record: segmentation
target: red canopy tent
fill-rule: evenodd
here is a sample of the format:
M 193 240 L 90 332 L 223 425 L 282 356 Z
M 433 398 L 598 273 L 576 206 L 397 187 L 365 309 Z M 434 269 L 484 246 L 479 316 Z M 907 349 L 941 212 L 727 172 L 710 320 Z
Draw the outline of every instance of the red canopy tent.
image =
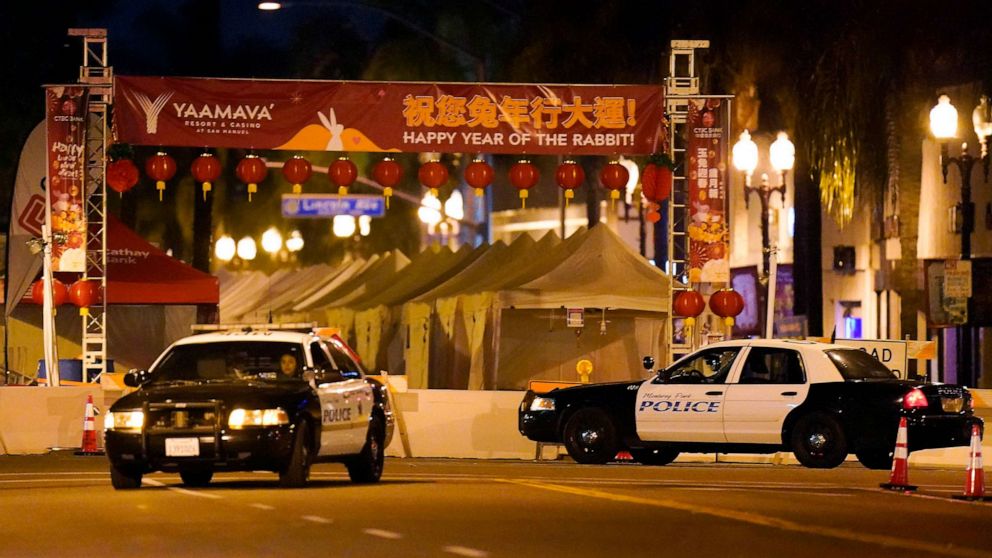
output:
M 217 277 L 200 271 L 168 255 L 145 240 L 109 213 L 107 218 L 107 300 L 109 304 L 219 304 L 219 282 Z
M 112 215 L 107 214 L 107 304 L 132 305 L 217 305 L 219 301 L 219 281 L 217 277 L 200 271 L 170 256 L 145 240 Z M 30 289 L 21 301 L 31 303 Z

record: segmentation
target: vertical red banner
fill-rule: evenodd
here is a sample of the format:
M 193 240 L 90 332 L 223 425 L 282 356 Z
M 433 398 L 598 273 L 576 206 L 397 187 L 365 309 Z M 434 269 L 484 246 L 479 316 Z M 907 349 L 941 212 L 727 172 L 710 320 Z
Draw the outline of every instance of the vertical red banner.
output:
M 728 119 L 724 99 L 710 98 L 690 100 L 687 121 L 687 141 L 686 166 L 690 211 L 690 218 L 687 228 L 689 239 L 689 282 L 728 282 L 730 278 L 729 263 L 729 237 L 726 158 L 728 142 Z
M 47 189 L 52 239 L 52 270 L 58 272 L 85 272 L 86 260 L 85 246 L 87 229 L 84 186 L 86 157 L 85 140 L 88 92 L 84 87 L 62 86 L 48 86 L 46 90 L 47 174 Z

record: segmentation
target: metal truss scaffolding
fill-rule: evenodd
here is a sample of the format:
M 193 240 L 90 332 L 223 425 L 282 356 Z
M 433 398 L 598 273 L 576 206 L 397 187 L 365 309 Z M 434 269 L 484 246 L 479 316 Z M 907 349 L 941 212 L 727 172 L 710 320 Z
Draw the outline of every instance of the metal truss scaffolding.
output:
M 89 88 L 88 123 L 86 138 L 85 194 L 87 218 L 86 267 L 84 279 L 100 282 L 102 296 L 98 304 L 80 311 L 82 319 L 83 382 L 94 381 L 106 370 L 107 354 L 107 312 L 106 293 L 107 285 L 106 170 L 106 156 L 109 113 L 113 97 L 113 72 L 107 57 L 107 35 L 105 29 L 70 29 L 68 35 L 82 37 L 83 55 L 78 82 Z

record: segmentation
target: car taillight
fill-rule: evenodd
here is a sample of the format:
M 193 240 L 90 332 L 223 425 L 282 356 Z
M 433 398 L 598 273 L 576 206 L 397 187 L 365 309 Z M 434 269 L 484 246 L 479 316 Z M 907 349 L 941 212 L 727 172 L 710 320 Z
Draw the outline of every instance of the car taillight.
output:
M 924 408 L 928 406 L 928 402 L 924 393 L 920 388 L 914 388 L 906 394 L 903 399 L 903 406 L 905 410 L 909 410 L 917 408 Z

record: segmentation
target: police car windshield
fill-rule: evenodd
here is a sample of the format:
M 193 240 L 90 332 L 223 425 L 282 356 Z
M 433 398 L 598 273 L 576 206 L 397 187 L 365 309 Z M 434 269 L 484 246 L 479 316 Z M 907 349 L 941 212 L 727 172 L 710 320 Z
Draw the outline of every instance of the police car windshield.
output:
M 826 351 L 828 356 L 837 368 L 845 380 L 889 379 L 893 379 L 897 376 L 874 357 L 863 351 L 856 349 L 836 349 Z
M 305 364 L 302 345 L 289 342 L 259 341 L 232 341 L 223 342 L 180 345 L 172 348 L 169 352 L 152 371 L 152 383 L 165 383 L 179 381 L 244 380 L 277 380 L 298 379 Z

